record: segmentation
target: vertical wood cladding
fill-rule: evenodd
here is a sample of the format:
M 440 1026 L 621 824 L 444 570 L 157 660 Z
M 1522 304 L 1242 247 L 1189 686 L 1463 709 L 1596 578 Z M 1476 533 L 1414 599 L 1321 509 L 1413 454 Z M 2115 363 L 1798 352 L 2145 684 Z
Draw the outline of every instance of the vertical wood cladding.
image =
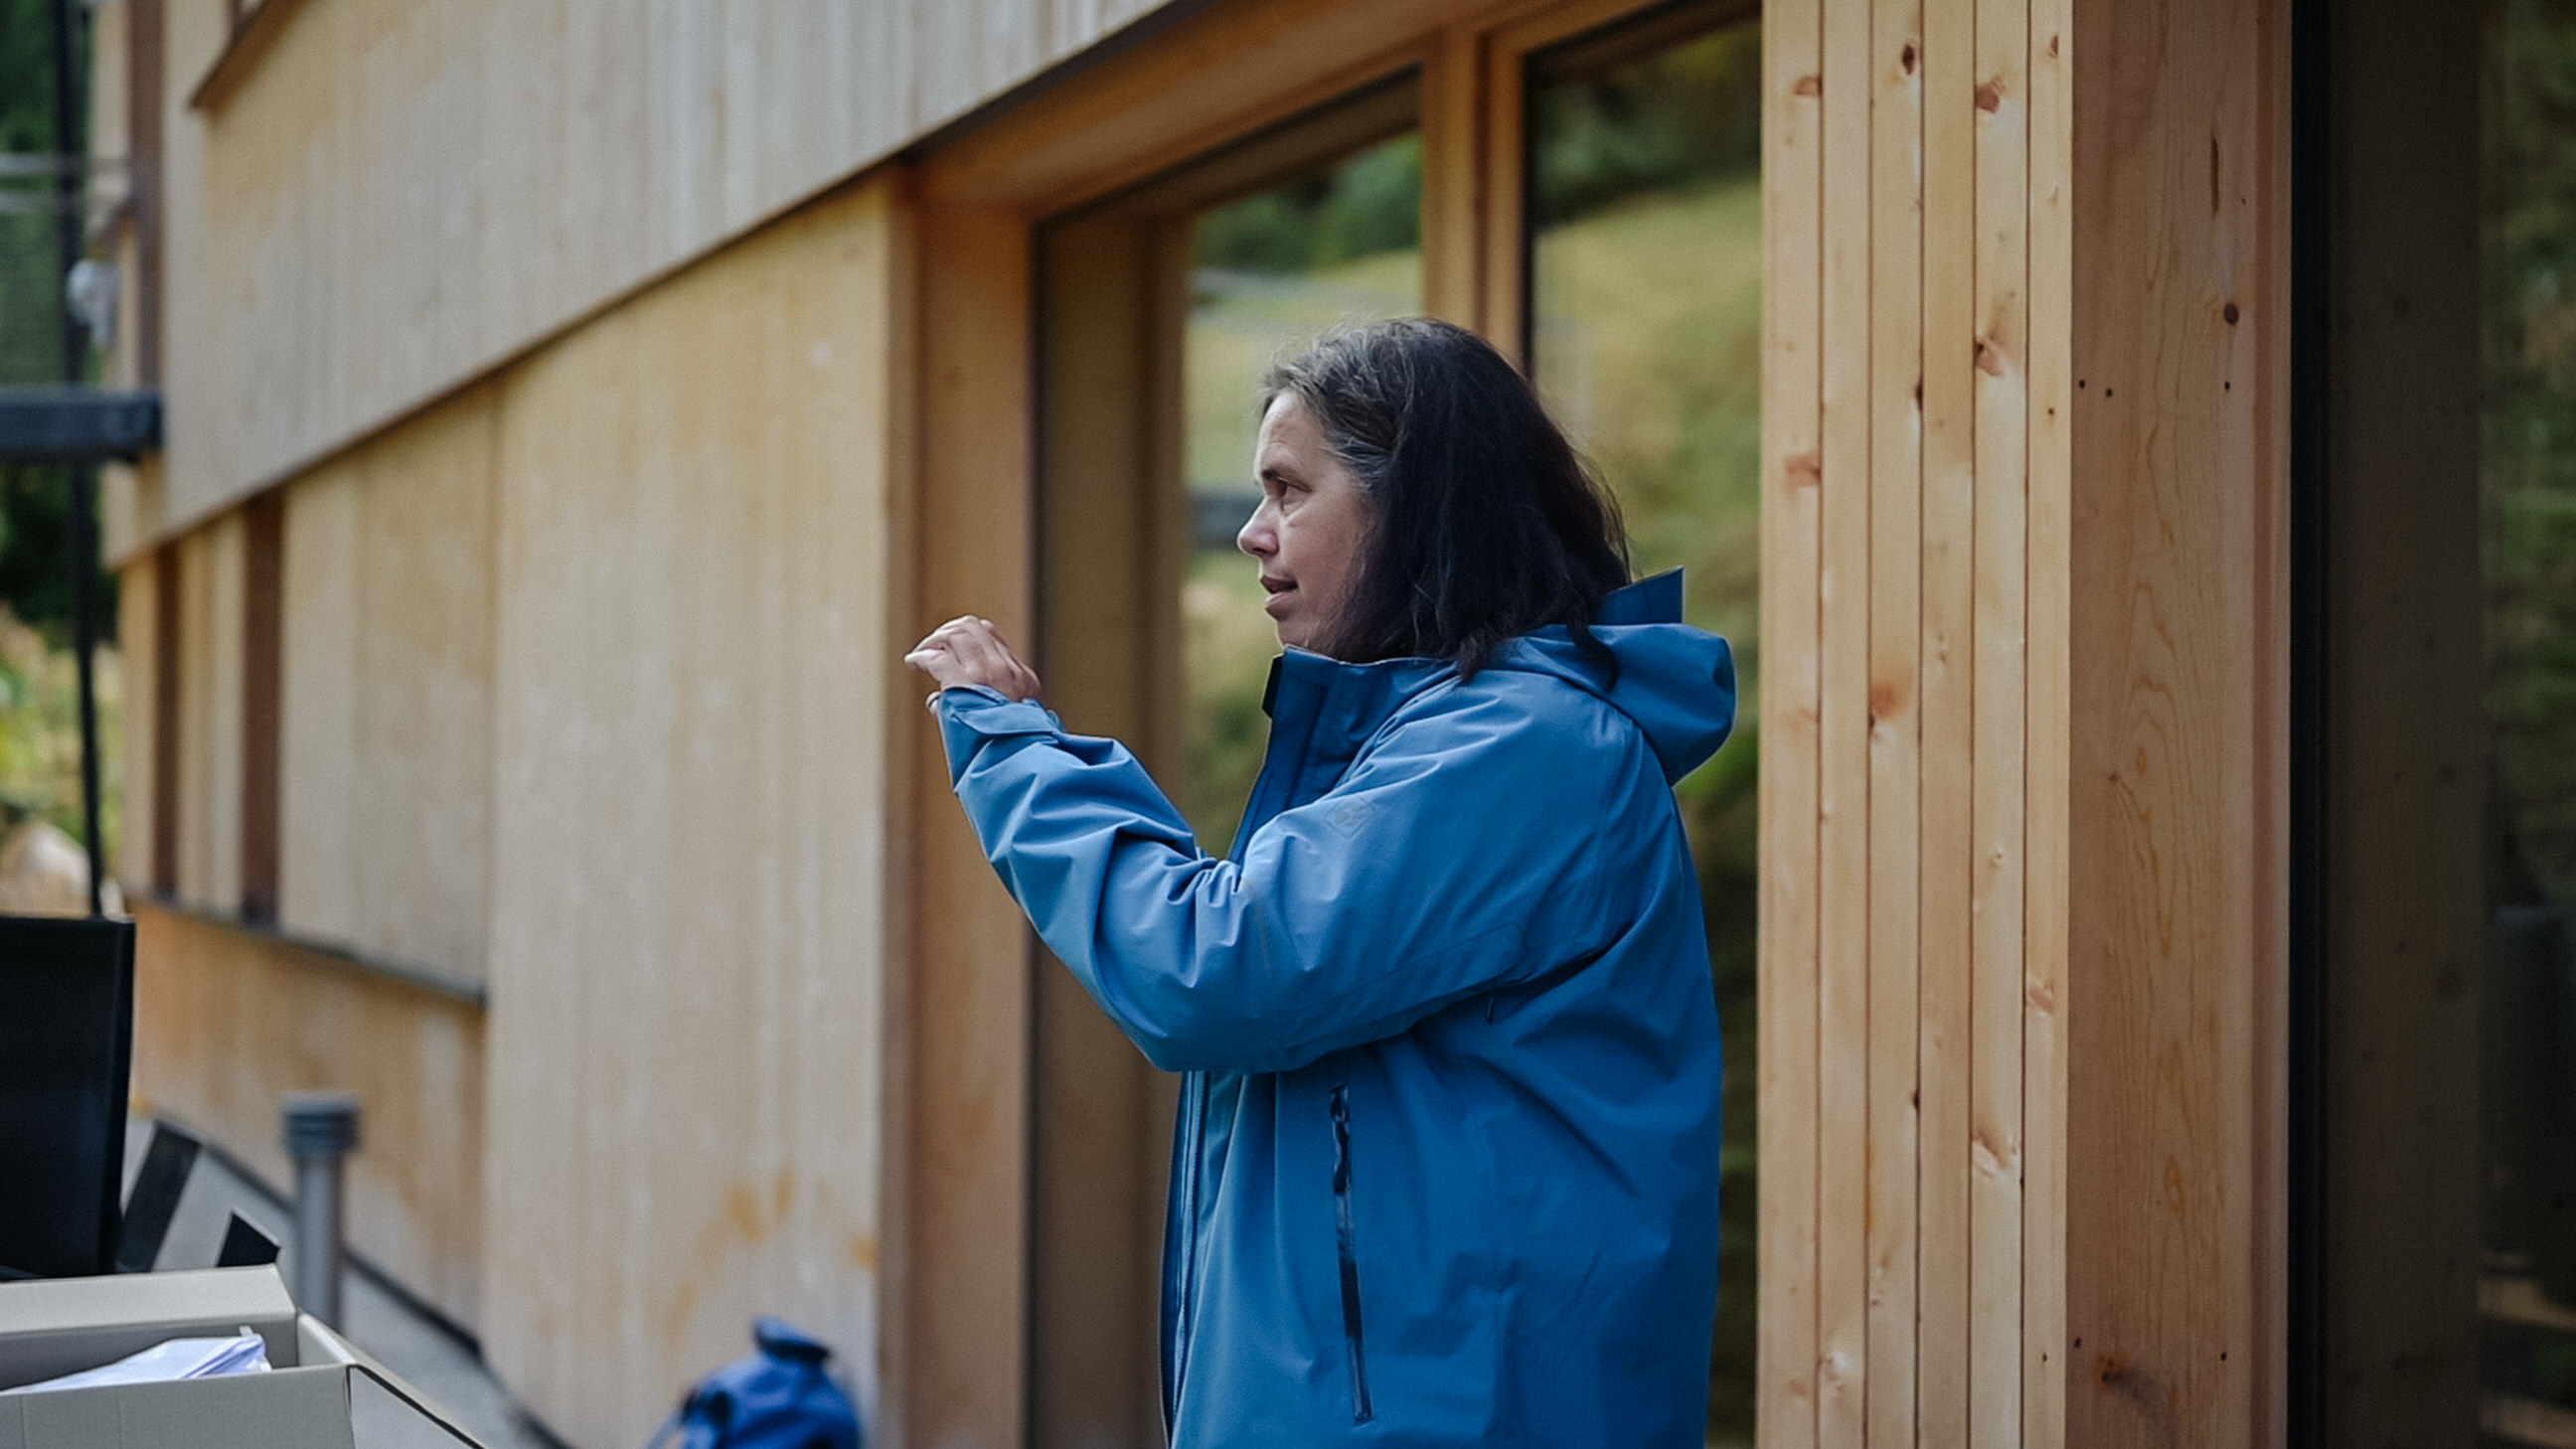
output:
M 2063 15 L 2050 0 L 1777 0 L 1765 9 L 1766 342 L 1764 391 L 1762 1435 L 1765 1446 L 2060 1444 L 2062 1400 L 2039 1383 L 2061 1370 L 2064 1084 L 2055 1076 L 2065 887 L 2055 849 L 2064 816 L 2043 796 L 2065 772 L 2039 755 L 2064 736 L 2059 665 L 2041 653 L 2062 636 L 2068 512 L 2034 493 L 2063 483 L 2059 378 L 2068 346 Z

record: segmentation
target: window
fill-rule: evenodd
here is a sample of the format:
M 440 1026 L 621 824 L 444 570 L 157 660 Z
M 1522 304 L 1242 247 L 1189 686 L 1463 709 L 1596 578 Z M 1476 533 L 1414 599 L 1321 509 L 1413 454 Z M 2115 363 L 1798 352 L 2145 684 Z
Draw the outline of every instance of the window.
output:
M 1211 853 L 1229 848 L 1268 736 L 1260 701 L 1277 646 L 1252 566 L 1232 541 L 1258 499 L 1250 474 L 1261 377 L 1272 360 L 1340 323 L 1475 307 L 1481 327 L 1518 359 L 1623 504 L 1640 573 L 1687 566 L 1691 620 L 1735 641 L 1742 688 L 1736 739 L 1681 789 L 1701 873 L 1728 1058 L 1719 1327 L 1711 1367 L 1711 1443 L 1751 1444 L 1754 1406 L 1755 689 L 1762 230 L 1759 179 L 1760 34 L 1744 4 L 1649 5 L 1603 29 L 1599 3 L 1526 16 L 1490 37 L 1477 106 L 1444 107 L 1444 122 L 1480 135 L 1425 135 L 1426 86 L 1458 87 L 1461 71 L 1405 72 L 1045 222 L 1036 230 L 1039 668 L 1068 727 L 1126 740 L 1179 804 Z M 1172 1096 L 1059 969 L 1036 973 L 1032 1420 L 1043 1442 L 1154 1436 L 1155 1287 Z
M 1590 457 L 1622 504 L 1638 575 L 1686 567 L 1689 621 L 1727 636 L 1736 646 L 1742 699 L 1735 738 L 1678 790 L 1699 868 L 1727 1058 L 1721 1205 L 1721 1293 L 1711 1368 L 1710 1443 L 1752 1444 L 1755 1376 L 1756 733 L 1762 210 L 1760 186 L 1760 34 L 1756 23 L 1710 26 L 1711 12 L 1696 6 L 1533 54 L 1527 68 L 1527 365 L 1552 413 Z
M 1184 342 L 1184 445 L 1192 523 L 1192 551 L 1181 602 L 1188 705 L 1186 764 L 1173 787 L 1207 850 L 1225 852 L 1259 766 L 1268 733 L 1260 702 L 1277 645 L 1253 564 L 1233 542 L 1261 495 L 1251 480 L 1260 381 L 1271 362 L 1336 326 L 1420 313 L 1422 301 L 1420 230 L 1422 152 L 1419 133 L 1408 132 L 1319 163 L 1314 169 L 1200 213 L 1191 223 L 1190 305 Z
M 2332 46 L 2305 49 L 2302 65 L 2332 65 L 2331 103 L 2305 117 L 2296 152 L 2312 178 L 2297 227 L 2305 316 L 2332 321 L 2301 336 L 2295 651 L 2306 686 L 2296 697 L 2294 979 L 2293 1442 L 2576 1445 L 2576 973 L 2576 346 L 2576 314 L 2563 281 L 2576 254 L 2576 131 L 2564 104 L 2576 84 L 2576 28 L 2560 6 L 2496 0 L 2424 12 L 2335 6 Z M 2346 75 L 2398 65 L 2425 88 L 2425 107 L 2385 108 Z
M 1261 702 L 1276 644 L 1252 562 L 1232 544 L 1257 495 L 1251 482 L 1259 382 L 1271 359 L 1337 324 L 1420 311 L 1422 160 L 1415 79 L 1408 73 L 1350 96 L 1040 226 L 1036 239 L 1039 424 L 1039 632 L 1036 663 L 1067 726 L 1124 740 L 1183 809 L 1211 853 L 1227 849 L 1268 738 Z M 1161 1433 L 1156 1379 L 1162 1196 L 1176 1102 L 1174 1080 L 1153 1072 L 1064 971 L 1050 964 L 1035 975 L 1031 1420 L 1039 1443 L 1158 1442 Z

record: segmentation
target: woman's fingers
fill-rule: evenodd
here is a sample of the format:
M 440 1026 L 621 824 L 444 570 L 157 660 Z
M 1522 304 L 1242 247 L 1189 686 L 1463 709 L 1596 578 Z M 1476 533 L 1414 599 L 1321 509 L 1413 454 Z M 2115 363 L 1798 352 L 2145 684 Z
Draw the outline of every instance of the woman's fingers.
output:
M 1034 699 L 1040 694 L 1039 678 L 1020 661 L 994 626 L 982 617 L 967 615 L 946 621 L 906 654 L 905 663 L 930 675 L 944 687 L 979 685 L 991 688 L 1011 699 Z

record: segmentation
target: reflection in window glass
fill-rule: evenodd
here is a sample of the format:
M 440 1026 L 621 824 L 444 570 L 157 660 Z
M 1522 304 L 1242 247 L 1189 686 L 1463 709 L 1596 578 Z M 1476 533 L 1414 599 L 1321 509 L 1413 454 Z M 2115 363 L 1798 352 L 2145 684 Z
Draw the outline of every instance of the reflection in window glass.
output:
M 2576 1135 L 2568 1131 L 2576 1083 L 2576 958 L 2568 914 L 2576 902 L 2576 287 L 2576 138 L 2567 107 L 2576 90 L 2576 22 L 2562 5 L 2515 0 L 2491 8 L 2485 106 L 2483 386 L 2481 516 L 2489 781 L 2487 868 L 2488 936 L 2481 1070 L 2483 1384 L 2492 1442 L 2563 1443 L 2576 1420 Z M 2554 1438 L 2519 1438 L 2496 1418 L 2547 1425 Z
M 1632 32 L 1534 59 L 1530 76 L 1530 365 L 1551 410 L 1602 471 L 1624 507 L 1639 574 L 1687 566 L 1690 620 L 1735 642 L 1744 693 L 1735 740 L 1679 788 L 1699 868 L 1728 1063 L 1724 1118 L 1719 1319 L 1711 1366 L 1710 1443 L 1752 1444 L 1755 1335 L 1755 915 L 1759 389 L 1762 236 L 1759 179 L 1760 31 L 1750 23 L 1682 39 Z
M 1268 737 L 1260 705 L 1277 642 L 1253 565 L 1232 542 L 1260 496 L 1251 479 L 1259 380 L 1273 361 L 1338 325 L 1417 314 L 1421 307 L 1419 135 L 1407 134 L 1368 147 L 1335 163 L 1203 214 L 1194 225 L 1191 305 L 1184 347 L 1185 455 L 1193 521 L 1193 555 L 1182 598 L 1184 665 L 1189 683 L 1187 771 L 1175 795 L 1206 850 L 1222 851 L 1232 839 Z

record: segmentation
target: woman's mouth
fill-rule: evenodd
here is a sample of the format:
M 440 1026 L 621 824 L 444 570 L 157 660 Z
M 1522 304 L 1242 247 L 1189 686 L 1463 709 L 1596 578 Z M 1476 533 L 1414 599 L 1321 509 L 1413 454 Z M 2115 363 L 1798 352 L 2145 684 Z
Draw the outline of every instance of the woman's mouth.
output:
M 1276 617 L 1283 602 L 1294 594 L 1296 587 L 1293 583 L 1264 576 L 1259 580 L 1268 594 L 1264 604 L 1265 611 Z

